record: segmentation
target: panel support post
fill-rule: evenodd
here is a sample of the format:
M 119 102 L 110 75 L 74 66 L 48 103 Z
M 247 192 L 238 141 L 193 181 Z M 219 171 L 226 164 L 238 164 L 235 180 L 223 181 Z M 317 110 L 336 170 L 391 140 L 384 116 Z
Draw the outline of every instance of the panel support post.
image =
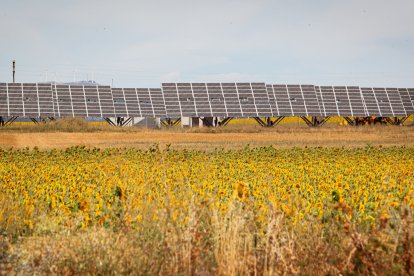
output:
M 314 127 L 315 125 L 314 126 L 311 120 L 310 120 L 305 116 L 300 116 L 301 119 L 310 127 Z
M 262 119 L 258 117 L 254 117 L 255 120 L 260 126 L 265 127 L 269 127 L 269 123 L 270 123 L 268 119 L 267 118 L 266 122 L 262 120 Z
M 10 117 L 6 122 L 2 117 L 2 122 L 0 122 L 0 126 L 4 127 L 12 124 L 18 117 L 19 116 L 14 116 Z
M 357 121 L 356 120 L 351 118 L 352 117 L 344 117 L 344 118 L 349 125 L 351 126 L 355 126 L 357 125 Z
M 174 126 L 179 124 L 181 120 L 181 118 L 176 119 L 178 120 L 174 120 L 171 118 L 165 118 L 165 120 L 160 120 L 160 123 L 165 126 Z
M 218 121 L 218 125 L 217 126 L 223 127 L 227 125 L 233 118 L 234 117 L 226 117 L 226 118 L 220 121 Z
M 116 126 L 116 123 L 111 120 L 111 118 L 107 117 L 103 119 L 107 122 L 108 122 L 108 124 L 112 126 Z
M 109 125 L 114 126 L 119 126 L 123 127 L 128 125 L 128 124 L 132 122 L 133 118 L 134 117 L 115 117 L 113 121 L 113 119 L 109 117 L 105 117 L 104 119 Z
M 202 117 L 201 120 L 202 120 L 203 126 L 212 127 L 214 127 L 214 118 L 212 117 Z
M 405 121 L 408 121 L 406 120 L 412 116 L 414 116 L 413 114 L 408 114 L 405 118 L 404 116 L 404 120 L 402 122 L 403 125 Z M 414 122 L 411 124 L 414 125 Z
M 265 121 L 258 117 L 254 117 L 255 121 L 260 125 L 263 127 L 272 127 L 277 125 L 286 117 L 284 116 L 279 116 L 281 117 L 276 117 L 273 121 L 271 117 L 266 117 Z
M 266 126 L 268 127 L 272 127 L 273 126 L 272 121 L 270 117 L 267 117 L 266 120 Z
M 386 118 L 386 120 L 389 124 L 394 125 L 403 125 L 405 121 L 409 118 L 410 115 L 409 115 L 405 117 L 398 117 L 390 118 Z
M 33 117 L 30 118 L 33 123 L 38 124 L 39 124 L 39 121 L 35 119 L 37 118 L 31 118 Z
M 327 117 L 324 117 L 320 120 L 318 122 L 318 126 L 322 126 L 323 125 L 327 122 L 328 122 L 331 117 L 329 116 L 325 116 Z
M 285 117 L 286 116 L 282 116 L 278 117 L 275 117 L 277 118 L 273 121 L 272 122 L 272 126 L 275 126 L 279 124 Z
M 318 127 L 324 125 L 330 118 L 329 116 L 325 117 L 323 117 L 311 116 L 311 117 L 310 121 L 306 116 L 300 116 L 301 119 L 310 127 Z
M 129 117 L 125 118 L 127 119 L 123 118 L 124 120 L 119 124 L 117 125 L 120 126 L 126 126 L 132 121 L 132 117 Z

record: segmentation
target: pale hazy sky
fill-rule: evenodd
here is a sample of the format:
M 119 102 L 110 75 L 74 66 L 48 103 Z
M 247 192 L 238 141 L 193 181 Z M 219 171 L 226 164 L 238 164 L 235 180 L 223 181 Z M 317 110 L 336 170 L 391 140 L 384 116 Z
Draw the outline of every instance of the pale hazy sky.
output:
M 260 81 L 272 83 L 414 87 L 414 0 L 296 0 L 284 1 L 210 0 L 206 1 L 162 0 L 144 1 L 100 0 L 0 0 L 0 82 L 12 81 L 11 61 L 16 58 L 17 68 L 17 82 L 66 81 L 93 79 L 102 84 L 112 84 L 119 87 L 159 87 L 161 82 L 178 81 L 188 82 L 211 81 Z

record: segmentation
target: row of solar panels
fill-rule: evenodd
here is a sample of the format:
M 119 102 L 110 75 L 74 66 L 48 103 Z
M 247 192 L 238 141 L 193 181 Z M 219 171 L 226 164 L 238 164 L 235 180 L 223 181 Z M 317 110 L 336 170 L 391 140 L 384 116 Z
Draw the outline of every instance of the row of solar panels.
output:
M 159 117 L 163 118 L 194 117 L 268 117 L 291 116 L 358 116 L 404 117 L 414 113 L 414 89 L 408 88 L 362 88 L 355 86 L 276 85 L 267 85 L 263 83 L 163 83 L 161 88 L 112 88 L 108 86 L 88 86 L 22 83 L 0 83 L 0 116 L 39 117 L 66 117 L 70 116 L 89 117 Z

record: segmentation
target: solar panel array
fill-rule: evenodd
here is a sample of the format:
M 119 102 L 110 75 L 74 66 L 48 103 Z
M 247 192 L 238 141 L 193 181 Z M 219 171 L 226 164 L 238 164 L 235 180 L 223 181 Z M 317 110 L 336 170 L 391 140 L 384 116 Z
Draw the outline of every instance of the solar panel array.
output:
M 272 115 L 266 89 L 265 83 L 162 83 L 162 89 L 164 93 L 166 111 L 168 117 L 239 117 L 267 117 Z
M 22 83 L 10 83 L 12 84 L 0 83 L 0 116 L 9 116 L 32 117 L 45 117 L 54 116 L 53 102 L 52 97 L 52 87 L 50 84 Z
M 315 86 L 311 85 L 267 85 L 267 92 L 270 104 L 271 104 L 273 117 L 286 116 L 322 116 L 316 92 Z
M 113 101 L 116 117 L 166 117 L 165 107 L 162 90 L 158 88 L 112 88 Z
M 115 112 L 114 103 L 112 95 L 112 91 L 110 86 L 89 86 L 67 85 L 55 85 L 52 87 L 53 101 L 55 112 L 55 117 L 77 116 L 82 117 L 115 117 Z
M 414 88 L 361 88 L 357 86 L 334 86 L 290 85 L 255 83 L 163 83 L 161 88 L 112 88 L 108 86 L 91 86 L 29 83 L 0 83 L 0 116 L 7 117 L 14 116 L 35 118 L 40 117 L 129 117 L 145 117 L 168 118 L 193 117 L 234 117 L 238 118 L 257 117 L 306 116 L 319 116 L 324 117 L 331 116 L 354 117 L 376 116 L 385 117 L 405 117 L 414 113 Z

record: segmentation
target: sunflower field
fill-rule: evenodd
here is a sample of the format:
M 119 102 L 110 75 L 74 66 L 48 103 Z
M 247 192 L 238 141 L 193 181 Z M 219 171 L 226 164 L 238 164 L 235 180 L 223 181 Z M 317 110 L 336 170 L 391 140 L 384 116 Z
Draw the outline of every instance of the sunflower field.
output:
M 41 151 L 37 149 L 0 150 L 0 231 L 9 253 L 3 259 L 3 269 L 31 273 L 40 267 L 47 275 L 52 256 L 44 251 L 45 245 L 56 238 L 72 250 L 83 247 L 70 238 L 88 235 L 87 243 L 94 239 L 90 235 L 111 232 L 110 238 L 125 232 L 128 237 L 124 242 L 134 250 L 135 259 L 127 264 L 102 268 L 94 260 L 84 261 L 84 266 L 68 264 L 68 257 L 57 266 L 57 273 L 132 272 L 121 270 L 136 264 L 144 273 L 224 274 L 279 273 L 308 273 L 309 263 L 301 263 L 299 255 L 320 245 L 330 253 L 319 258 L 318 269 L 335 274 L 346 271 L 374 273 L 388 257 L 392 265 L 385 267 L 390 271 L 412 273 L 412 249 L 412 211 L 414 207 L 414 148 L 401 147 L 327 148 L 303 148 L 277 149 L 273 147 L 245 148 L 236 150 L 214 149 L 204 151 L 161 149 L 155 144 L 146 150 L 113 148 L 103 149 L 78 146 L 60 150 Z M 112 259 L 102 263 L 124 262 L 128 257 L 118 252 L 111 256 L 120 256 L 116 261 Z M 314 245 L 301 234 L 320 241 L 319 245 Z M 100 254 L 84 249 L 90 254 L 99 259 Z M 381 262 L 375 262 L 376 253 L 383 257 Z M 17 268 L 19 262 L 26 262 L 24 268 Z M 39 250 L 23 250 L 25 246 Z M 373 240 L 379 240 L 378 250 Z M 320 265 L 321 259 L 326 257 L 327 261 Z M 100 248 L 95 244 L 90 247 Z

